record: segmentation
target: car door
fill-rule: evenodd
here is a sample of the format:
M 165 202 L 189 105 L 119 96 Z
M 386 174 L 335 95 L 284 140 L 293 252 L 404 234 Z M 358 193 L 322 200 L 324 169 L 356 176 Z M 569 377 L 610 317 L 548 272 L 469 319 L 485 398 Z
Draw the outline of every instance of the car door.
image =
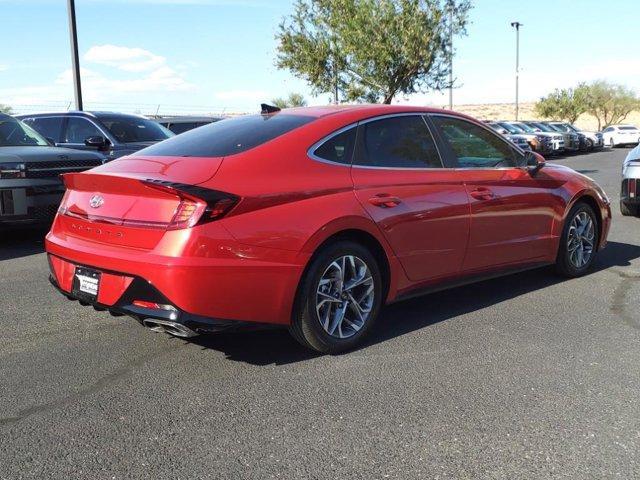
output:
M 358 138 L 351 172 L 357 199 L 382 231 L 411 281 L 420 282 L 456 274 L 460 271 L 464 257 L 469 231 L 469 205 L 465 189 L 458 173 L 443 163 L 434 140 L 422 115 L 418 114 L 402 114 L 375 118 L 359 123 Z
M 525 167 L 524 154 L 485 127 L 462 118 L 453 116 L 434 114 L 429 117 L 435 128 L 436 134 L 441 138 L 443 154 L 456 161 L 457 171 L 462 177 L 471 207 L 471 224 L 469 242 L 462 271 L 471 272 L 499 267 L 547 260 L 554 255 L 553 248 L 552 228 L 556 212 L 564 211 L 564 201 L 559 190 L 561 183 L 545 173 L 543 169 L 532 175 Z

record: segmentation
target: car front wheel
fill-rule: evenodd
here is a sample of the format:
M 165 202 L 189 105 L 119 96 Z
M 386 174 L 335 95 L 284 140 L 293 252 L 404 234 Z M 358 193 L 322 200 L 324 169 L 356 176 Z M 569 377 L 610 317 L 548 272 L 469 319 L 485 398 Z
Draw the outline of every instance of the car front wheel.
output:
M 574 205 L 567 216 L 563 230 L 556 262 L 556 269 L 562 275 L 569 277 L 578 277 L 587 273 L 592 266 L 595 259 L 599 238 L 598 225 L 596 215 L 592 208 L 586 203 L 580 202 Z
M 381 306 L 383 291 L 380 270 L 376 260 L 370 252 L 360 244 L 350 241 L 340 241 L 323 248 L 315 256 L 302 278 L 295 304 L 290 332 L 302 345 L 323 353 L 338 353 L 352 348 L 361 342 L 373 326 Z

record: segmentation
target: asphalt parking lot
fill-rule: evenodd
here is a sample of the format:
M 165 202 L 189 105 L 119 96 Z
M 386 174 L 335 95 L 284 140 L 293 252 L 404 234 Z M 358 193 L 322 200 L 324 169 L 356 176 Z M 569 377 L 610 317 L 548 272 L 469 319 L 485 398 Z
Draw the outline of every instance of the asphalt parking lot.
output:
M 318 356 L 301 348 L 282 330 L 219 335 L 187 341 L 151 332 L 127 317 L 116 318 L 67 301 L 50 287 L 40 232 L 0 235 L 0 478 L 214 478 L 218 479 L 311 478 L 315 479 L 440 478 L 638 478 L 640 467 L 640 219 L 621 217 L 618 206 L 621 163 L 627 148 L 556 159 L 597 180 L 612 199 L 614 217 L 609 246 L 599 256 L 594 274 L 567 282 L 546 268 L 395 304 L 385 309 L 377 332 L 364 348 L 341 356 Z

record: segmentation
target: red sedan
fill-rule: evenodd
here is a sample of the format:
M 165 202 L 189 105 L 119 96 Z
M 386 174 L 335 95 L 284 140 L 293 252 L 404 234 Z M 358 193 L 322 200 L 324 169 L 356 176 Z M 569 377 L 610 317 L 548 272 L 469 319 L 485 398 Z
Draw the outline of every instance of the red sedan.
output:
M 185 337 L 232 328 L 251 322 L 285 325 L 303 345 L 324 352 L 339 352 L 359 344 L 374 325 L 382 305 L 414 295 L 554 263 L 561 274 L 574 278 L 589 271 L 599 250 L 605 246 L 611 220 L 609 201 L 602 189 L 589 178 L 561 165 L 546 165 L 539 155 L 521 150 L 474 119 L 453 112 L 406 106 L 365 105 L 290 109 L 228 119 L 188 132 L 84 173 L 65 174 L 66 193 L 46 242 L 53 286 L 68 297 L 117 314 L 131 315 L 152 329 Z

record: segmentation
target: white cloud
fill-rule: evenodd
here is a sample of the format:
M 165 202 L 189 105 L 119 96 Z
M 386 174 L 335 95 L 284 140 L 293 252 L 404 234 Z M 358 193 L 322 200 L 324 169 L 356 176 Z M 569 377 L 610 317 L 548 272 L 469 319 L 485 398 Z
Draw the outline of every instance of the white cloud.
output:
M 130 72 L 142 72 L 152 70 L 165 65 L 166 59 L 141 48 L 133 48 L 118 46 L 108 44 L 91 47 L 85 54 L 83 58 L 88 62 L 107 66 Z
M 227 91 L 219 91 L 214 95 L 216 99 L 221 100 L 228 101 L 241 100 L 246 101 L 250 101 L 254 103 L 257 101 L 263 102 L 270 99 L 269 94 L 262 90 L 229 90 Z
M 3 64 L 0 64 L 0 71 L 3 71 L 8 70 L 8 66 Z

